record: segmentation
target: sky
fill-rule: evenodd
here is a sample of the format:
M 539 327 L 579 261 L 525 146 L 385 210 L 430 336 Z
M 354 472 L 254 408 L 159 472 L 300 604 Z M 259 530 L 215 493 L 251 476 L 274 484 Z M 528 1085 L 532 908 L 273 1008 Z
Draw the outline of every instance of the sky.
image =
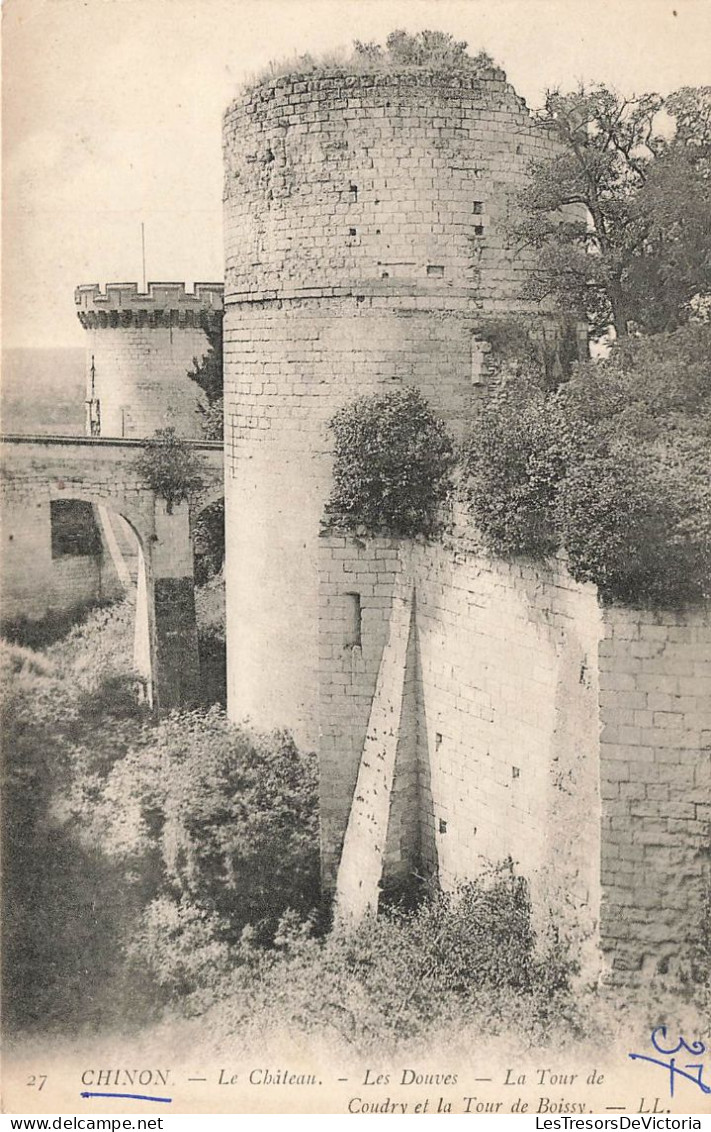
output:
M 74 313 L 73 292 L 77 283 L 141 280 L 141 223 L 145 224 L 147 277 L 151 280 L 213 281 L 223 277 L 221 122 L 223 110 L 245 80 L 276 59 L 348 46 L 353 39 L 382 41 L 393 28 L 439 28 L 491 54 L 532 108 L 542 104 L 546 87 L 572 88 L 580 81 L 602 81 L 628 94 L 651 90 L 664 94 L 679 87 L 709 83 L 710 0 L 5 0 L 3 11 L 3 345 L 7 347 L 83 346 L 83 332 Z

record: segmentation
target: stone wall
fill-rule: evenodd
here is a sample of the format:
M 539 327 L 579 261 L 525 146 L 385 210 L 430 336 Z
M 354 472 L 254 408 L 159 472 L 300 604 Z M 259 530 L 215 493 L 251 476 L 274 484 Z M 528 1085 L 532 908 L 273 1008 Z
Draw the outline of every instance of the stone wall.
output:
M 501 225 L 511 193 L 525 184 L 530 159 L 551 151 L 551 142 L 497 70 L 474 76 L 419 73 L 278 78 L 235 101 L 225 115 L 225 405 L 229 710 L 234 717 L 251 716 L 259 725 L 288 724 L 304 746 L 316 744 L 317 635 L 317 542 L 322 509 L 330 488 L 329 419 L 341 405 L 361 394 L 414 384 L 456 431 L 462 429 L 481 391 L 481 324 L 492 316 L 531 309 L 519 297 L 529 262 L 506 249 Z
M 698 929 L 709 864 L 711 713 L 711 623 L 705 613 L 655 614 L 637 610 L 600 609 L 594 587 L 574 584 L 563 564 L 502 563 L 481 554 L 474 541 L 461 534 L 446 545 L 322 537 L 320 626 L 321 808 L 324 884 L 337 890 L 342 916 L 373 901 L 373 892 L 414 875 L 435 875 L 446 889 L 475 876 L 489 863 L 510 856 L 530 882 L 537 922 L 546 921 L 548 908 L 582 946 L 585 969 L 593 970 L 599 961 L 598 944 L 612 973 L 663 970 L 681 955 Z M 381 721 L 399 721 L 387 830 L 364 787 L 372 776 L 374 714 L 378 713 L 381 760 L 392 759 L 394 747 Z M 356 875 L 340 863 L 346 828 L 357 819 L 361 831 L 371 825 L 379 852 Z M 414 592 L 413 647 L 397 673 L 393 672 L 393 618 L 408 588 Z M 414 707 L 406 691 L 414 684 Z
M 56 556 L 53 552 L 49 497 L 29 500 L 21 495 L 8 500 L 2 511 L 2 551 L 0 555 L 0 616 L 3 625 L 19 620 L 38 621 L 51 613 L 70 613 L 119 596 L 124 590 L 103 537 L 100 553 Z
M 602 925 L 611 967 L 618 974 L 641 968 L 646 975 L 673 965 L 681 947 L 698 938 L 704 894 L 708 892 L 711 851 L 711 616 L 700 611 L 673 614 L 611 609 L 604 613 L 604 634 L 599 647 L 601 723 L 600 771 L 603 806 L 602 851 L 603 904 Z
M 333 887 L 371 715 L 371 707 L 387 650 L 393 594 L 405 584 L 414 586 L 414 646 L 409 670 L 389 682 L 395 696 L 412 680 L 416 690 L 414 740 L 399 757 L 382 876 L 384 886 L 414 871 L 436 876 L 447 889 L 478 874 L 484 865 L 510 855 L 529 878 L 539 915 L 555 900 L 570 930 L 595 945 L 599 899 L 599 836 L 597 645 L 601 621 L 593 588 L 575 585 L 562 567 L 554 571 L 523 564 L 509 566 L 481 556 L 464 545 L 431 546 L 384 540 L 355 541 L 329 537 L 322 539 L 320 661 L 322 832 L 325 885 Z M 349 640 L 355 594 L 361 606 L 361 644 Z

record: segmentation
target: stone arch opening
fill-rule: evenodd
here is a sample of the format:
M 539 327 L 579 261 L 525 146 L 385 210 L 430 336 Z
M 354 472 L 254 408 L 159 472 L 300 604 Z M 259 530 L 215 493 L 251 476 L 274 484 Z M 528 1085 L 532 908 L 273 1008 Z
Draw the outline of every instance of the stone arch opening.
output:
M 91 610 L 126 600 L 134 602 L 134 625 L 129 662 L 136 675 L 135 689 L 138 699 L 153 707 L 154 663 L 154 633 L 151 623 L 151 602 L 150 555 L 146 550 L 149 535 L 138 515 L 100 493 L 59 482 L 43 486 L 42 490 L 3 494 L 3 528 L 2 583 L 4 599 L 2 633 L 7 639 L 39 649 L 61 638 Z

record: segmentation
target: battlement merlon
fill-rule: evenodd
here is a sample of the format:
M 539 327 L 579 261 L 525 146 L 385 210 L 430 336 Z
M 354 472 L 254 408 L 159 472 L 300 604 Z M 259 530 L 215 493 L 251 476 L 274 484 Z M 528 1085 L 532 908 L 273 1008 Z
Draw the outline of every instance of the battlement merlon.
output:
M 144 327 L 195 327 L 217 322 L 223 313 L 224 283 L 195 283 L 193 292 L 187 291 L 183 282 L 148 282 L 146 292 L 140 292 L 136 283 L 109 283 L 103 292 L 99 284 L 80 285 L 75 290 L 75 302 L 78 317 L 85 329 L 119 328 L 133 326 Z

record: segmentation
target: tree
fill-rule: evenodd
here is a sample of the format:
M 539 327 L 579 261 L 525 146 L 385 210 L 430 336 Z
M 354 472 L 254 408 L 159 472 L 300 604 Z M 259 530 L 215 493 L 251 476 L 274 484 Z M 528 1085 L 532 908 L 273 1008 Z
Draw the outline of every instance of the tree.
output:
M 642 253 L 635 256 L 629 267 L 629 285 L 637 297 L 636 322 L 646 330 L 672 330 L 688 320 L 695 300 L 707 298 L 711 288 L 711 88 L 683 88 L 667 99 L 664 109 L 674 117 L 677 128 L 671 141 L 662 141 L 647 176 L 636 197 L 635 206 L 638 227 L 643 236 Z
M 145 441 L 143 450 L 134 463 L 136 472 L 166 504 L 167 513 L 172 514 L 174 506 L 186 501 L 192 494 L 200 491 L 204 485 L 205 463 L 187 441 L 177 437 L 174 427 L 157 430 L 153 437 Z
M 711 385 L 708 360 L 711 349 L 711 326 L 692 323 L 673 332 L 628 338 L 617 344 L 607 359 L 579 366 L 570 380 L 549 393 L 526 371 L 500 382 L 478 416 L 464 450 L 467 490 L 473 515 L 490 549 L 505 556 L 525 555 L 540 559 L 560 549 L 566 550 L 569 570 L 576 581 L 594 581 L 603 599 L 635 605 L 675 606 L 707 599 L 711 594 Z
M 708 187 L 709 88 L 679 90 L 665 101 L 655 93 L 627 99 L 603 86 L 581 87 L 572 93 L 548 92 L 540 122 L 560 144 L 556 155 L 533 164 L 530 183 L 515 202 L 509 230 L 514 244 L 536 250 L 536 262 L 525 293 L 538 301 L 551 296 L 561 308 L 587 320 L 593 336 L 600 336 L 612 325 L 618 338 L 625 338 L 633 326 L 646 330 L 671 330 L 688 320 L 690 300 L 711 290 L 709 267 L 709 230 L 711 222 Z M 663 108 L 677 123 L 672 139 L 664 137 L 660 115 Z
M 208 349 L 201 359 L 193 358 L 193 369 L 188 371 L 188 377 L 197 383 L 205 396 L 206 403 L 199 406 L 202 417 L 202 426 L 207 439 L 218 440 L 223 439 L 223 375 L 224 371 L 223 352 L 223 315 L 214 313 L 205 317 L 202 325 L 208 341 Z

